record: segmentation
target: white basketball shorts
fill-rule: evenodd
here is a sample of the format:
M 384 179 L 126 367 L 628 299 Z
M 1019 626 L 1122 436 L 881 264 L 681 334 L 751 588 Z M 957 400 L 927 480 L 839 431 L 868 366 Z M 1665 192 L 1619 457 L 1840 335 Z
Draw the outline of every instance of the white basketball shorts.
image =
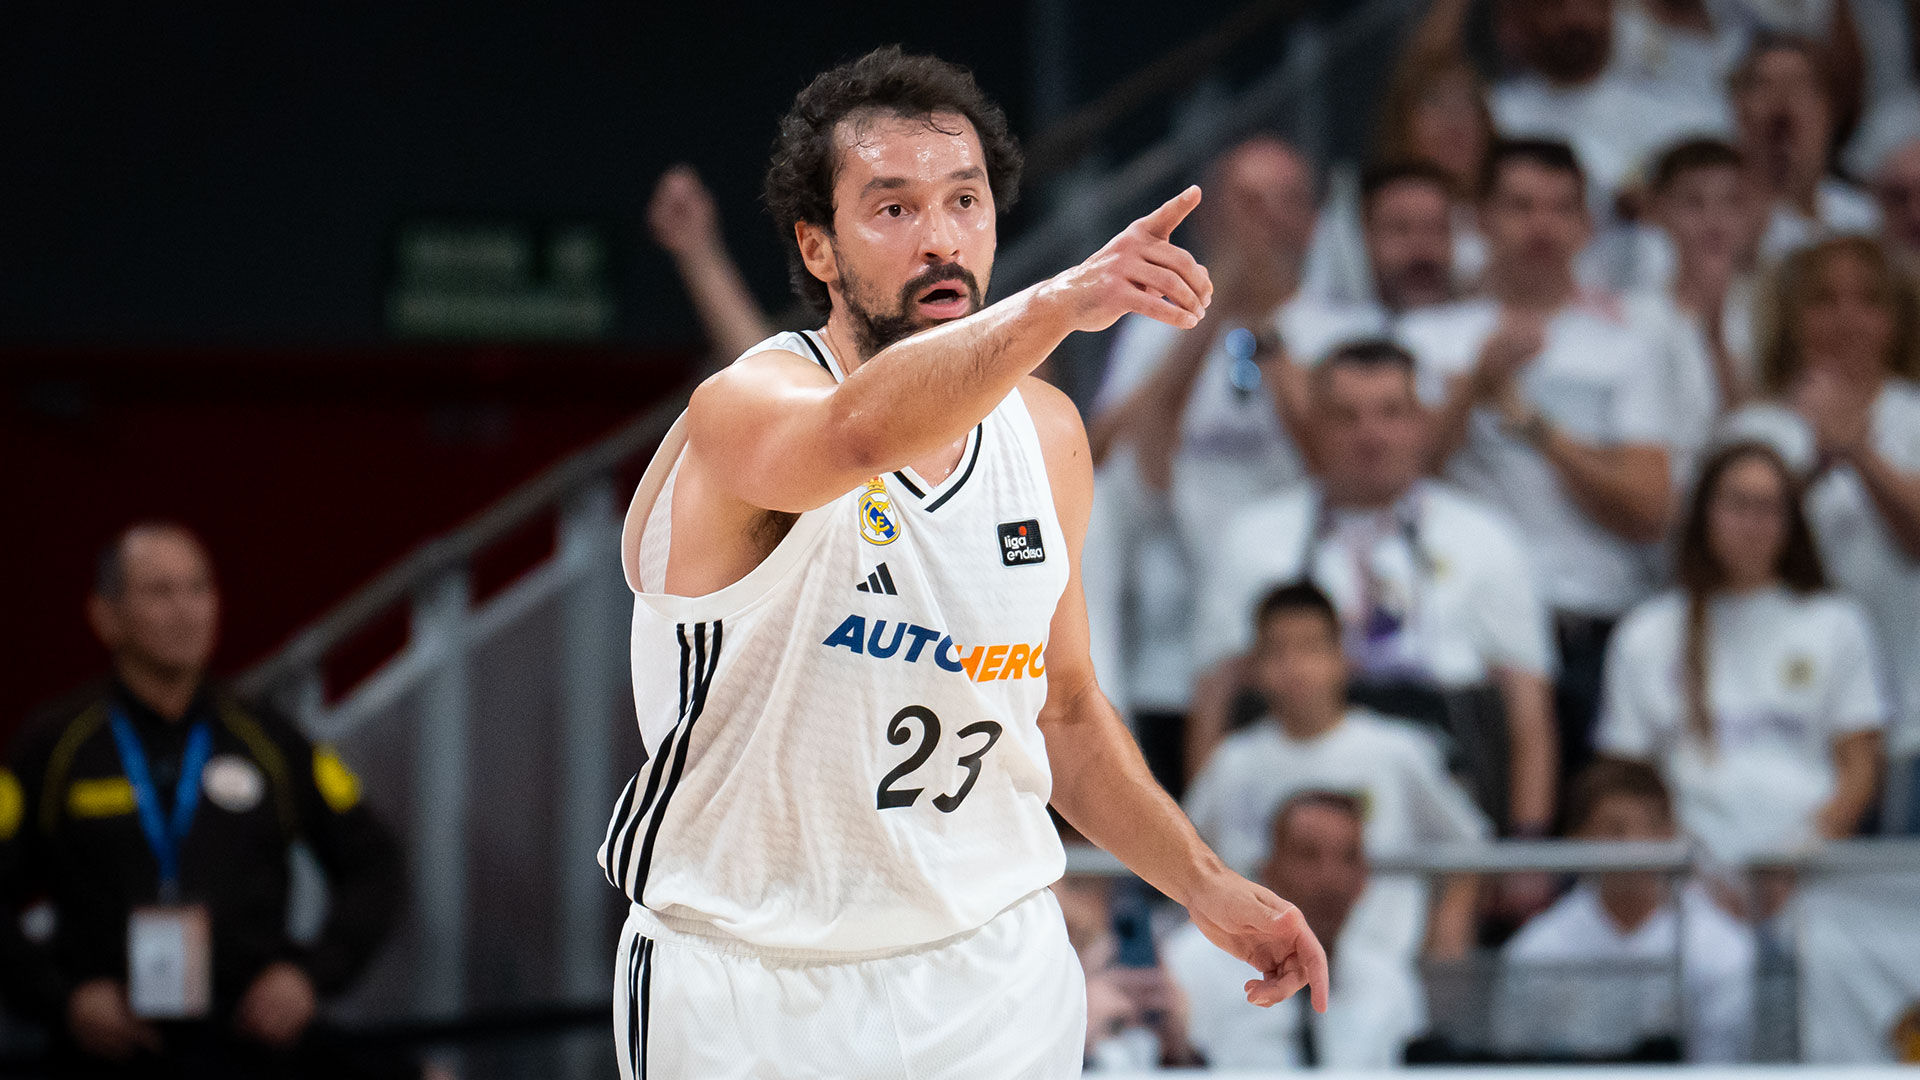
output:
M 1081 1075 L 1086 1023 L 1084 978 L 1053 893 L 1043 888 L 972 931 L 915 949 L 851 957 L 790 954 L 668 927 L 656 914 L 635 905 L 619 939 L 614 996 L 616 1046 L 621 1080 L 1057 1080 Z

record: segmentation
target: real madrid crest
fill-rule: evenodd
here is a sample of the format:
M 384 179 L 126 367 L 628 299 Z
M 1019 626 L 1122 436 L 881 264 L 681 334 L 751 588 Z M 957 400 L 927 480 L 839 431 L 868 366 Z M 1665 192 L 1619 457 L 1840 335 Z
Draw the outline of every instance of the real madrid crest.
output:
M 900 534 L 901 520 L 883 481 L 877 476 L 868 481 L 859 506 L 861 535 L 870 543 L 877 545 L 891 544 Z

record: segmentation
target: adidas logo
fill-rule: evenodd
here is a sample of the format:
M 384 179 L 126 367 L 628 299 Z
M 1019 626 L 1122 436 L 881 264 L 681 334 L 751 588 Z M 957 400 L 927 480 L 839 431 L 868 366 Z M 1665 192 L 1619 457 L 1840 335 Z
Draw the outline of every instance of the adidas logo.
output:
M 883 561 L 864 581 L 856 585 L 856 591 L 867 593 L 890 595 L 897 595 L 897 589 L 887 566 Z

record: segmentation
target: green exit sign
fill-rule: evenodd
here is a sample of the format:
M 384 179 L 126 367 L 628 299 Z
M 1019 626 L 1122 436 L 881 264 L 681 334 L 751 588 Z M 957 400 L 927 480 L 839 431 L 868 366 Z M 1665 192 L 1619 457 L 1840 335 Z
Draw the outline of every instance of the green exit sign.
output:
M 422 220 L 406 222 L 397 230 L 385 303 L 388 328 L 401 338 L 530 341 L 592 341 L 610 336 L 617 315 L 612 280 L 612 241 L 605 225 L 577 222 L 545 223 L 508 221 Z

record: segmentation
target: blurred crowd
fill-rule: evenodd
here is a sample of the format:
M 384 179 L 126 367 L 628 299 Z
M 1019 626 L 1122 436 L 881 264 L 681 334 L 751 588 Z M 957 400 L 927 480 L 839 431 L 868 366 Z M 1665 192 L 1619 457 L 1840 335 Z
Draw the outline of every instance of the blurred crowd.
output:
M 1896 0 L 1492 0 L 1435 0 L 1397 57 L 1364 169 L 1327 166 L 1273 135 L 1255 135 L 1208 163 L 1190 237 L 1217 286 L 1209 316 L 1191 332 L 1136 318 L 1120 324 L 1087 423 L 1100 471 L 1084 569 L 1100 679 L 1203 834 L 1231 864 L 1297 902 L 1334 950 L 1335 1004 L 1325 1016 L 1245 1006 L 1238 977 L 1191 927 L 1173 929 L 1128 886 L 1070 878 L 1061 889 L 1090 980 L 1090 1063 L 1374 1066 L 1402 1061 L 1428 1025 L 1418 966 L 1499 950 L 1489 1052 L 1510 1058 L 1749 1057 L 1754 1048 L 1754 973 L 1791 957 L 1791 878 L 1748 868 L 1854 834 L 1920 832 L 1920 291 L 1920 12 Z M 1656 874 L 1369 880 L 1369 860 L 1493 837 L 1692 841 L 1717 870 L 1679 885 Z M 722 246 L 711 202 L 688 169 L 662 179 L 652 217 L 722 355 L 738 355 L 766 331 Z M 1597 963 L 1624 973 L 1605 985 L 1577 974 Z M 1684 979 L 1656 964 L 1680 954 Z

